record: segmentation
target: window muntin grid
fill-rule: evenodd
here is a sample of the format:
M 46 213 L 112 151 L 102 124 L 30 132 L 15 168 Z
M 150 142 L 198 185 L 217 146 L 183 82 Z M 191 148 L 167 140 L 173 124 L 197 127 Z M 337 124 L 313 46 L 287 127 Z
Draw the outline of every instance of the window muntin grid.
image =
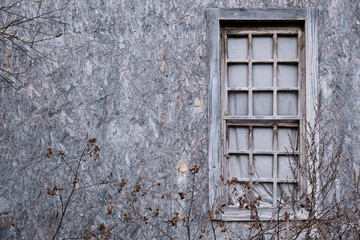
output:
M 225 53 L 223 66 L 226 80 L 222 82 L 223 107 L 224 111 L 223 124 L 223 130 L 226 134 L 224 141 L 224 156 L 226 156 L 226 174 L 228 179 L 235 177 L 239 180 L 239 188 L 247 182 L 252 182 L 254 186 L 254 195 L 262 195 L 261 207 L 275 207 L 279 201 L 288 195 L 292 188 L 294 192 L 299 181 L 295 172 L 295 177 L 289 166 L 289 151 L 294 157 L 299 157 L 300 135 L 300 123 L 304 106 L 301 106 L 301 97 L 303 97 L 302 83 L 301 60 L 302 32 L 300 28 L 285 28 L 255 30 L 241 29 L 224 29 L 223 34 Z M 292 139 L 292 143 L 295 148 L 293 152 L 288 140 L 288 132 Z M 230 195 L 230 202 L 236 205 L 236 200 Z

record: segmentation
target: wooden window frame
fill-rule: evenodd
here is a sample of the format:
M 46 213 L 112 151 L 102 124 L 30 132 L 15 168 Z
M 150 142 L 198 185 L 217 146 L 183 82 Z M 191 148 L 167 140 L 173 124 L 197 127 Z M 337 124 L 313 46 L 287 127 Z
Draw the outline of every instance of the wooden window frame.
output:
M 216 209 L 220 206 L 226 206 L 227 202 L 225 197 L 226 186 L 220 184 L 220 178 L 224 175 L 225 163 L 226 163 L 224 154 L 223 145 L 225 141 L 224 130 L 224 113 L 224 107 L 221 106 L 223 94 L 221 88 L 222 75 L 221 72 L 224 57 L 220 54 L 223 52 L 221 38 L 221 24 L 228 21 L 239 22 L 239 27 L 242 23 L 265 23 L 278 22 L 287 25 L 296 22 L 304 26 L 304 36 L 305 50 L 303 75 L 305 88 L 300 104 L 304 108 L 299 125 L 300 128 L 306 122 L 312 124 L 315 120 L 314 104 L 315 104 L 318 91 L 318 35 L 317 26 L 318 12 L 317 8 L 305 8 L 301 9 L 207 9 L 208 63 L 209 74 L 208 77 L 208 117 L 209 121 L 208 128 L 208 150 L 209 172 L 209 204 L 211 209 Z M 225 221 L 246 221 L 250 220 L 249 215 L 239 209 L 228 209 L 224 212 L 215 212 L 213 219 Z M 262 216 L 271 215 L 271 209 L 263 209 Z M 301 134 L 305 132 L 304 129 L 299 129 Z M 300 146 L 299 152 L 303 151 Z M 230 120 L 226 117 L 226 121 Z

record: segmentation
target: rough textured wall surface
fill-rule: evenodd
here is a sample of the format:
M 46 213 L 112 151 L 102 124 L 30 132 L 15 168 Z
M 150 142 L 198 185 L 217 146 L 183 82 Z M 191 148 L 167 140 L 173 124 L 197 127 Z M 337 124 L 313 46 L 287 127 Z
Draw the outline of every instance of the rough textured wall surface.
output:
M 61 14 L 61 20 L 66 23 L 61 37 L 46 42 L 40 50 L 50 54 L 55 61 L 43 60 L 28 70 L 28 79 L 18 84 L 21 89 L 5 88 L 0 89 L 0 140 L 1 173 L 0 206 L 0 239 L 50 239 L 55 230 L 61 207 L 56 199 L 48 196 L 46 189 L 56 185 L 67 188 L 71 186 L 70 172 L 65 163 L 56 158 L 57 151 L 63 151 L 71 164 L 78 160 L 89 138 L 97 138 L 101 158 L 82 170 L 82 180 L 89 184 L 103 178 L 112 172 L 114 181 L 127 180 L 129 185 L 138 183 L 145 176 L 148 182 L 160 182 L 162 191 L 170 193 L 184 189 L 191 184 L 192 175 L 187 171 L 183 173 L 179 171 L 179 163 L 186 163 L 188 168 L 196 164 L 202 165 L 197 176 L 197 185 L 200 191 L 207 188 L 207 106 L 206 9 L 225 7 L 259 8 L 277 7 L 281 8 L 317 6 L 319 10 L 319 83 L 331 112 L 326 118 L 334 119 L 338 128 L 346 127 L 345 152 L 356 162 L 360 152 L 359 104 L 360 84 L 360 4 L 358 0 L 323 0 L 319 1 L 291 0 L 222 0 L 183 1 L 177 0 L 112 0 L 108 1 L 92 0 L 62 1 L 49 0 L 43 2 L 43 8 L 65 8 Z M 95 186 L 78 193 L 69 208 L 69 212 L 59 236 L 66 237 L 79 237 L 88 229 L 96 229 L 101 223 L 114 228 L 113 239 L 160 238 L 165 235 L 155 230 L 147 236 L 141 235 L 138 225 L 127 227 L 122 221 L 122 202 L 118 202 L 112 215 L 107 213 L 111 195 L 113 199 L 117 192 L 102 186 Z M 151 195 L 145 204 L 160 208 L 164 217 L 171 217 L 178 206 L 174 203 L 168 204 L 157 195 Z M 164 229 L 180 239 L 185 237 L 186 228 L 176 232 L 164 222 Z M 202 203 L 197 211 L 206 216 L 207 200 L 206 191 L 200 197 Z M 55 155 L 47 159 L 47 148 L 53 149 Z M 31 4 L 22 11 L 33 11 Z M 203 222 L 200 217 L 196 221 Z

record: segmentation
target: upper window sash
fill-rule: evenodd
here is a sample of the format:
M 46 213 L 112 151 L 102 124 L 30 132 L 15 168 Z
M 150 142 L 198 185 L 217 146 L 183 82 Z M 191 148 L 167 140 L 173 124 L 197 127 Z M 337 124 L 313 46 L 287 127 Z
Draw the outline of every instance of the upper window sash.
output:
M 222 63 L 221 72 L 222 84 L 221 89 L 222 93 L 222 113 L 227 110 L 227 114 L 222 114 L 222 119 L 231 119 L 235 120 L 256 119 L 262 120 L 267 119 L 302 119 L 303 105 L 300 100 L 306 95 L 303 92 L 305 84 L 303 75 L 304 63 L 303 44 L 304 46 L 303 32 L 301 26 L 285 27 L 245 27 L 241 26 L 235 27 L 221 26 L 222 46 Z M 255 98 L 261 94 L 270 94 L 272 102 L 268 105 L 270 113 L 266 113 L 256 112 Z M 295 104 L 293 112 L 284 111 L 280 100 L 291 95 Z M 244 103 L 245 108 L 239 108 L 239 105 L 233 101 L 240 98 Z M 256 51 L 260 46 L 262 50 L 267 50 L 265 55 L 261 55 Z M 282 43 L 284 39 L 292 41 L 290 46 Z M 286 47 L 291 47 L 293 51 L 289 51 Z M 289 55 L 284 54 L 286 52 L 293 53 Z M 288 74 L 293 74 L 284 76 L 284 71 Z M 236 109 L 233 108 L 237 105 Z

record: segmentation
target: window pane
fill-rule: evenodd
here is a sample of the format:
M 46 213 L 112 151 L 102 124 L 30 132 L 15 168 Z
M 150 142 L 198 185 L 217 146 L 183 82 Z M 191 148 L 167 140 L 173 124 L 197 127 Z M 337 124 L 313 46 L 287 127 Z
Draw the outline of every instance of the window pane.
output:
M 294 184 L 278 184 L 277 191 L 277 199 L 279 202 L 286 203 L 286 205 L 290 205 L 292 200 L 292 197 L 296 198 L 296 185 Z
M 298 78 L 297 80 L 298 74 L 298 70 L 297 65 L 281 64 L 279 64 L 278 67 L 278 81 L 277 83 L 278 87 L 297 87 L 298 85 Z
M 248 150 L 249 148 L 248 140 L 249 138 L 249 129 L 244 127 L 229 127 L 229 150 Z
M 297 116 L 298 114 L 298 97 L 297 92 L 278 92 L 278 103 L 277 101 L 278 109 L 278 115 L 286 115 Z
M 270 64 L 254 64 L 253 67 L 253 87 L 272 87 L 273 79 L 273 66 Z
M 292 60 L 297 59 L 297 37 L 295 36 L 278 36 L 277 45 L 277 49 L 278 57 L 279 59 Z
M 229 204 L 231 205 L 238 206 L 240 205 L 238 200 L 240 196 L 244 193 L 244 190 L 245 184 L 241 183 L 243 184 L 234 184 L 229 185 L 228 192 L 229 200 Z
M 278 131 L 278 150 L 286 152 L 286 148 L 289 152 L 290 153 L 292 153 L 292 150 L 291 145 L 294 146 L 294 149 L 297 150 L 298 142 L 298 129 L 296 128 L 279 128 Z
M 248 95 L 247 93 L 239 92 L 241 93 L 230 92 L 228 96 L 228 103 L 229 115 L 248 115 Z
M 273 184 L 271 183 L 255 183 L 254 186 L 254 196 L 256 197 L 261 196 L 260 205 L 260 207 L 271 207 L 273 204 Z
M 272 115 L 273 113 L 273 96 L 272 92 L 253 92 L 253 115 Z
M 248 38 L 246 37 L 229 37 L 228 40 L 228 58 L 231 59 L 248 59 Z
M 245 64 L 232 64 L 228 66 L 228 86 L 231 87 L 247 87 L 248 85 L 248 66 Z
M 278 168 L 277 170 L 279 179 L 296 179 L 296 171 L 295 173 L 295 177 L 291 169 L 291 167 L 292 167 L 295 171 L 296 167 L 295 162 L 293 158 L 290 156 L 278 156 Z M 290 168 L 289 159 L 291 163 L 291 166 Z
M 255 36 L 252 39 L 252 43 L 253 59 L 259 60 L 260 59 L 272 59 L 273 57 L 273 40 L 272 36 L 263 36 L 259 37 Z
M 273 148 L 273 128 L 253 128 L 253 145 L 254 143 L 253 149 L 256 150 L 272 150 Z
M 235 177 L 238 178 L 247 178 L 249 177 L 249 173 L 248 169 L 249 165 L 248 161 L 249 161 L 248 155 L 231 155 L 229 159 L 229 178 Z
M 273 156 L 269 155 L 254 155 L 254 169 L 255 177 L 258 178 L 272 178 L 273 168 Z

